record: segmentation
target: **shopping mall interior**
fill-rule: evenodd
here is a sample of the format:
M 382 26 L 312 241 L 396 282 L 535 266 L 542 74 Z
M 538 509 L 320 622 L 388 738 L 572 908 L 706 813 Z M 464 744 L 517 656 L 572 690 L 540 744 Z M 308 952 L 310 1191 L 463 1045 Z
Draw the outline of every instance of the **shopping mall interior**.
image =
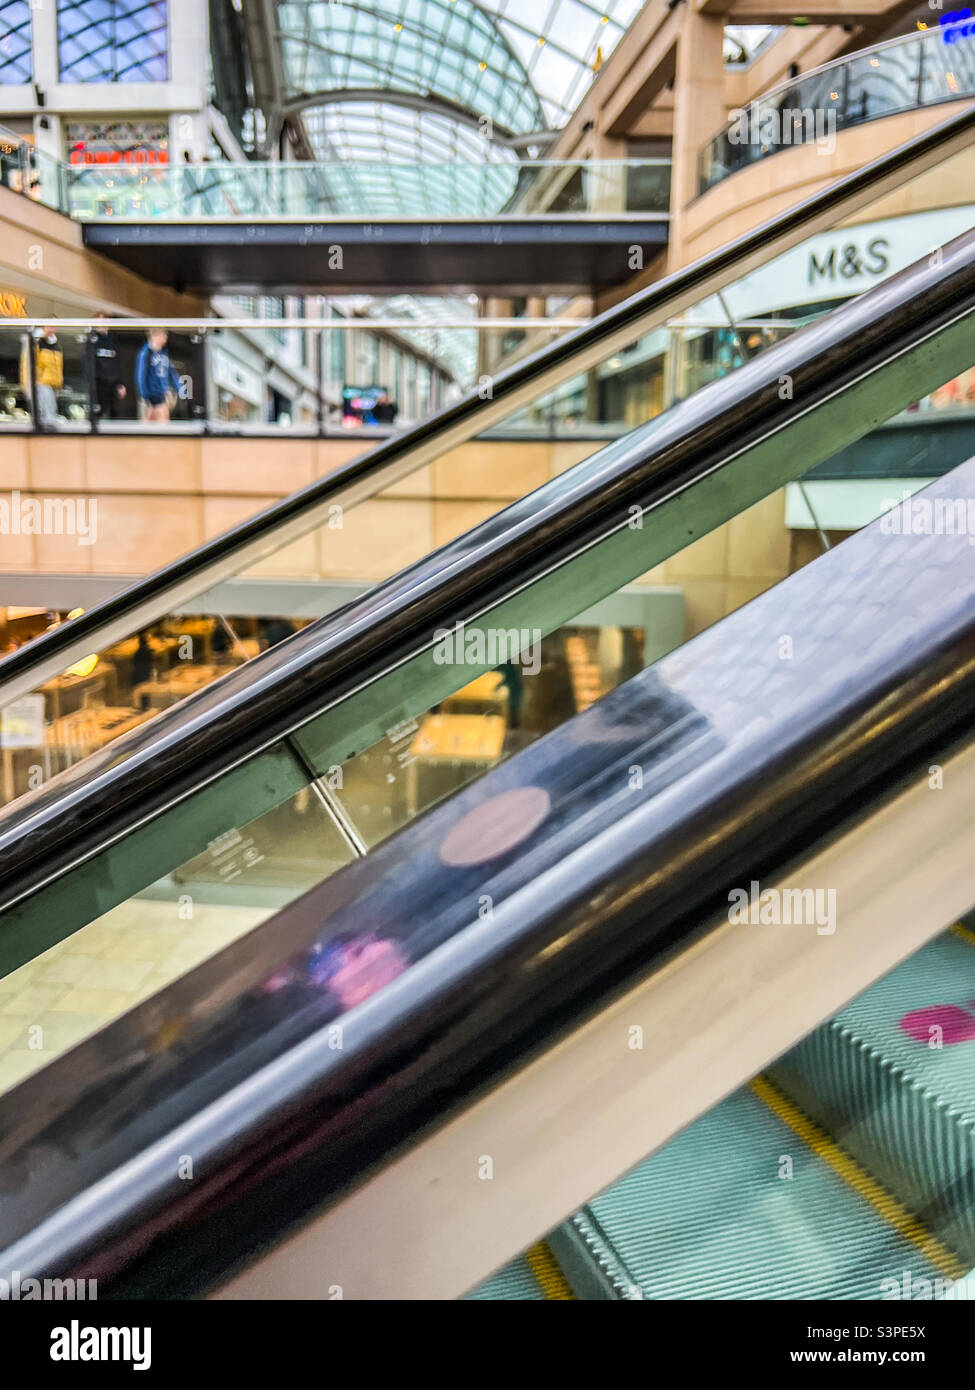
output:
M 975 1295 L 975 863 L 968 834 L 975 776 L 975 30 L 972 10 L 876 0 L 605 0 L 0 0 L 0 1193 L 0 1279 L 95 1280 L 104 1300 L 945 1301 Z

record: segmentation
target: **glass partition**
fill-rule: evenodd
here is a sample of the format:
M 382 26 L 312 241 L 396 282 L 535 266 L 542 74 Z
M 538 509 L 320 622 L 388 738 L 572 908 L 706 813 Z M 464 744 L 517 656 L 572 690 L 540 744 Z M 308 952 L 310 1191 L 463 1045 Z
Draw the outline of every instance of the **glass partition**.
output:
M 646 514 L 639 526 L 609 527 L 601 540 L 500 601 L 463 630 L 436 634 L 436 641 L 288 734 L 270 770 L 263 754 L 243 763 L 12 911 L 0 947 L 11 952 L 8 973 L 63 943 L 62 954 L 113 911 L 148 952 L 143 927 L 165 909 L 167 952 L 185 930 L 179 907 L 193 906 L 197 883 L 205 904 L 235 908 L 214 931 L 215 942 L 247 931 L 285 895 L 326 879 L 346 858 L 363 856 L 382 840 L 535 740 L 566 722 L 686 639 L 800 566 L 810 556 L 794 548 L 784 526 L 782 489 L 842 445 L 863 435 L 868 419 L 903 408 L 916 387 L 944 372 L 972 328 L 952 326 L 792 423 L 771 445 L 761 440 L 671 502 Z M 5 764 L 15 778 L 43 777 L 45 761 L 60 755 L 72 729 L 110 742 L 112 720 L 144 721 L 255 653 L 294 634 L 305 620 L 290 615 L 262 623 L 204 613 L 177 616 L 87 662 L 40 693 L 44 706 L 4 710 Z M 732 581 L 721 552 L 747 552 L 759 541 L 765 551 L 779 550 L 778 571 Z M 324 815 L 321 843 L 303 829 Z M 197 943 L 185 941 L 185 959 L 199 960 Z
M 412 164 L 389 162 L 276 163 L 171 165 L 66 167 L 64 211 L 79 220 L 142 220 L 160 217 L 201 221 L 245 218 L 276 219 L 325 218 L 329 220 L 393 217 L 422 222 L 434 218 L 477 218 L 503 216 L 667 215 L 669 211 L 670 161 L 658 159 L 578 162 L 524 161 Z
M 75 662 L 97 660 L 105 683 L 81 705 L 112 710 L 94 733 L 68 739 L 60 723 L 55 736 L 41 738 L 42 752 L 18 757 L 7 790 L 18 796 L 79 757 L 80 748 L 100 746 L 182 693 L 191 693 L 270 643 L 266 625 L 281 620 L 283 636 L 298 624 L 331 611 L 586 459 L 634 428 L 645 427 L 682 399 L 776 344 L 842 300 L 807 288 L 810 257 L 820 264 L 886 208 L 858 213 L 857 223 L 819 234 L 667 321 L 634 324 L 629 342 L 618 343 L 583 374 L 566 367 L 565 379 L 526 407 L 507 411 L 484 432 L 424 463 L 389 489 L 351 506 L 333 498 L 309 507 L 301 534 L 291 533 L 286 543 L 270 537 L 259 563 L 244 557 L 221 580 L 280 587 L 288 597 L 259 616 L 213 592 L 170 611 L 163 594 L 158 611 L 123 638 L 131 646 L 188 637 L 175 660 L 140 654 L 144 672 L 139 681 L 107 677 L 117 640 L 78 654 Z M 970 411 L 973 388 L 965 356 L 945 363 L 944 375 L 888 411 L 891 417 L 903 411 L 923 422 Z M 207 331 L 202 346 L 210 375 L 208 415 L 203 421 L 189 413 L 200 404 L 195 376 L 192 401 L 179 401 L 180 419 L 169 422 L 109 419 L 98 425 L 105 430 L 214 429 L 214 351 L 231 337 Z M 914 234 L 855 283 L 857 289 L 876 283 L 917 257 Z M 31 693 L 42 700 L 44 727 L 76 712 L 48 699 L 47 685 L 76 678 L 55 670 Z M 711 620 L 721 613 L 714 596 L 725 592 L 725 578 L 718 571 L 701 577 L 711 586 L 694 603 Z M 953 236 L 971 224 L 970 206 L 943 210 Z M 962 155 L 930 173 L 940 188 L 951 185 Z M 116 331 L 121 356 L 134 347 L 125 329 Z M 372 426 L 364 418 L 357 427 L 365 447 Z M 244 433 L 249 423 L 226 419 L 224 427 Z M 233 516 L 256 512 L 261 504 L 256 497 Z M 165 693 L 146 691 L 146 682 L 159 682 Z M 186 622 L 205 624 L 205 634 L 186 628 Z M 132 403 L 125 400 L 118 411 L 130 415 Z M 734 591 L 749 592 L 744 581 Z
M 897 38 L 784 83 L 735 114 L 735 118 L 701 152 L 699 175 L 702 193 L 731 174 L 787 147 L 814 142 L 828 147 L 838 132 L 871 120 L 975 95 L 975 40 L 969 11 L 955 11 L 941 15 L 936 28 Z

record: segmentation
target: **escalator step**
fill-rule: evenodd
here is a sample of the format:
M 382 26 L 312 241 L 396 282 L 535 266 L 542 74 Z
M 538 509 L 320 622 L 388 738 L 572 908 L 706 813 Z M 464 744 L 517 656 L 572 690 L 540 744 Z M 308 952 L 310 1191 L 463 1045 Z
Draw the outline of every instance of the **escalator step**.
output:
M 971 1266 L 975 1262 L 975 933 L 959 926 L 919 951 L 787 1054 L 770 1072 L 776 1083 L 894 1193 Z
M 887 1279 L 898 1279 L 905 1268 L 932 1281 L 961 1278 L 966 1271 L 955 1255 L 927 1233 L 901 1205 L 766 1080 L 736 1093 L 603 1193 L 549 1238 L 554 1252 L 579 1297 L 674 1299 L 880 1299 Z
M 496 1273 L 466 1296 L 469 1300 L 572 1300 L 574 1295 L 547 1245 L 540 1242 Z

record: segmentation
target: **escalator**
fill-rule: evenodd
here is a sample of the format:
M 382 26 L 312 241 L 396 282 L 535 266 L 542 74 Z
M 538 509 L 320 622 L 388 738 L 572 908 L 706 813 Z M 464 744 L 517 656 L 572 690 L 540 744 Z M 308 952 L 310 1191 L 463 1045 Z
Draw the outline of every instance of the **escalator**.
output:
M 908 1301 L 969 1300 L 975 1290 L 975 1182 L 971 1155 L 975 1095 L 970 1058 L 975 1031 L 971 997 L 975 980 L 975 930 L 960 922 L 905 961 L 774 1064 L 577 1212 L 542 1243 L 483 1283 L 469 1296 L 478 1299 L 799 1299 Z
M 337 470 L 88 611 L 57 626 L 0 661 L 0 707 L 31 703 L 27 724 L 44 732 L 40 745 L 14 749 L 5 760 L 0 785 L 4 802 L 13 801 L 185 696 L 227 676 L 266 645 L 342 600 L 342 583 L 305 584 L 301 612 L 286 607 L 300 600 L 282 597 L 280 615 L 256 634 L 237 631 L 229 596 L 258 581 L 272 590 L 295 548 L 317 554 L 320 575 L 348 572 L 351 555 L 376 553 L 369 503 L 435 466 L 440 493 L 458 498 L 471 495 L 461 445 L 524 419 L 554 418 L 596 387 L 611 364 L 654 361 L 669 384 L 662 404 L 672 407 L 728 368 L 694 316 L 722 319 L 733 287 L 818 232 L 843 226 L 894 196 L 905 197 L 918 180 L 937 175 L 948 186 L 953 159 L 965 157 L 975 118 L 966 110 L 719 251 L 637 294 L 562 340 L 513 366 L 457 404 Z M 414 560 L 414 537 L 389 535 L 386 578 Z M 732 364 L 758 351 L 731 316 L 721 336 L 739 342 Z M 757 334 L 758 347 L 775 344 L 797 327 L 785 321 Z M 572 462 L 592 444 L 575 441 L 568 456 Z M 563 646 L 557 661 L 573 667 L 572 653 Z M 586 684 L 573 669 L 569 679 L 575 690 Z M 344 571 L 332 561 L 339 541 Z
M 835 452 L 975 360 L 975 236 L 971 233 L 781 342 L 335 614 L 318 621 L 33 793 L 0 816 L 0 962 L 6 1049 L 0 1061 L 0 1270 L 98 1279 L 99 1297 L 394 1297 L 518 1296 L 518 1290 L 596 1297 L 788 1297 L 790 1287 L 870 1298 L 874 1275 L 903 1255 L 870 1224 L 882 1206 L 905 1241 L 922 1230 L 917 1278 L 969 1261 L 970 1111 L 951 1048 L 912 1075 L 893 1045 L 962 1035 L 971 993 L 942 936 L 975 902 L 966 813 L 975 780 L 971 717 L 975 664 L 975 561 L 966 522 L 975 505 L 975 462 L 966 463 L 870 526 L 575 714 L 565 707 L 541 734 L 466 762 L 446 789 L 423 744 L 444 705 L 489 671 L 517 663 L 528 683 L 541 644 L 631 580 Z M 724 1252 L 717 1210 L 732 1192 L 736 1227 Z

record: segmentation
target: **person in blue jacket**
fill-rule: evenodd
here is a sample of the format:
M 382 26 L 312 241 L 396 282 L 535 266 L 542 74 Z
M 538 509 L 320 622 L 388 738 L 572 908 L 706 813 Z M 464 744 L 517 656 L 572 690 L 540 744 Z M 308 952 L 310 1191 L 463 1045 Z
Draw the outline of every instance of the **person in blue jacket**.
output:
M 168 422 L 179 395 L 179 379 L 170 359 L 166 346 L 168 335 L 164 330 L 156 329 L 148 331 L 147 341 L 141 348 L 136 361 L 136 387 L 138 396 L 143 406 L 143 419 L 152 422 Z

